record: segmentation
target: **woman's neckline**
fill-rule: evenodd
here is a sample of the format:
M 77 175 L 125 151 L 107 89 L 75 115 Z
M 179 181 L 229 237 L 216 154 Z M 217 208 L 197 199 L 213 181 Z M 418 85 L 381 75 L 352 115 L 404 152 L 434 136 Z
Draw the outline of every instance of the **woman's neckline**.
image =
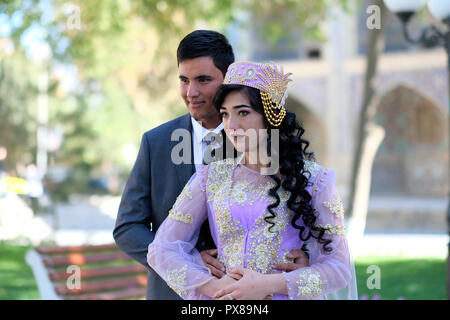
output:
M 242 163 L 244 161 L 245 157 L 244 158 L 244 153 L 243 153 L 236 158 L 235 157 L 236 165 L 237 166 L 243 167 L 246 170 L 252 173 L 262 176 L 270 176 L 270 174 L 264 174 L 260 172 L 262 171 L 258 171 L 246 166 L 246 165 Z M 279 172 L 276 175 L 280 177 L 281 179 L 281 176 Z
M 264 175 L 259 171 L 255 171 L 257 170 L 252 169 L 241 163 L 238 163 L 237 165 L 245 169 L 246 170 L 259 175 Z
M 261 176 L 265 177 L 269 177 L 272 175 L 268 174 L 264 174 L 260 172 L 250 168 L 241 163 L 237 163 L 237 166 L 239 166 L 243 168 L 245 170 L 251 173 Z M 275 174 L 281 179 L 283 178 L 281 174 L 279 172 Z

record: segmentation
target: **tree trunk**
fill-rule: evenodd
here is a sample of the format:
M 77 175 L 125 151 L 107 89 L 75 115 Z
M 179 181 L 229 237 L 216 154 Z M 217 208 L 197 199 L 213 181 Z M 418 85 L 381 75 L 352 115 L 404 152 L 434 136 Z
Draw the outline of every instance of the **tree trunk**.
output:
M 375 81 L 377 73 L 377 68 L 379 56 L 383 52 L 384 44 L 383 28 L 368 30 L 369 37 L 366 56 L 367 62 L 364 86 L 364 92 L 359 121 L 357 140 L 354 156 L 349 204 L 347 211 L 347 217 L 349 220 L 349 226 L 348 239 L 353 243 L 358 243 L 358 241 L 363 235 L 365 228 L 370 192 L 372 164 L 376 154 L 376 152 L 384 137 L 384 129 L 374 123 L 374 119 L 379 103 L 375 93 Z M 383 24 L 386 11 L 382 0 L 373 0 L 371 4 L 376 5 L 380 8 L 381 27 Z
M 447 20 L 447 26 L 449 30 L 446 37 L 445 43 L 445 47 L 447 55 L 447 69 L 448 73 L 447 74 L 448 78 L 447 82 L 448 88 L 448 109 L 449 127 L 449 131 L 450 129 L 450 20 Z M 448 245 L 447 266 L 447 299 L 450 299 L 450 239 L 447 247 Z M 447 229 L 449 237 L 450 238 L 450 200 L 447 208 Z M 450 131 L 449 132 L 449 149 L 450 147 Z M 450 193 L 448 198 L 450 199 Z

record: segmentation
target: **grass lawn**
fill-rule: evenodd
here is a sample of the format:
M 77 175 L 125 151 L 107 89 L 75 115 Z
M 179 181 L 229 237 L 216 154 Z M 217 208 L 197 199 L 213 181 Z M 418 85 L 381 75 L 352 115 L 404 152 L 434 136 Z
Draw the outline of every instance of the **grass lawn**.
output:
M 31 247 L 17 246 L 0 242 L 0 299 L 24 300 L 40 299 L 40 297 L 34 277 L 31 269 L 25 261 L 25 253 Z
M 391 257 L 382 257 L 369 256 L 365 257 L 359 257 L 355 263 L 358 286 L 358 293 L 359 297 L 366 295 L 369 299 L 378 296 L 383 300 L 392 300 L 401 297 L 407 300 L 435 300 L 447 299 L 446 294 L 446 262 L 444 258 L 431 257 L 423 258 Z M 374 270 L 368 272 L 368 267 L 372 265 L 378 266 L 380 271 L 380 289 L 368 289 L 367 282 L 369 278 L 374 274 Z M 374 283 L 369 280 L 369 284 Z
M 369 300 L 378 295 L 382 300 L 395 299 L 402 297 L 407 300 L 414 299 L 446 299 L 446 261 L 442 258 L 414 258 L 366 256 L 358 258 L 356 262 L 356 270 L 359 296 L 367 295 Z M 26 299 L 36 299 L 40 298 L 31 269 L 26 263 L 24 257 L 29 247 L 17 246 L 0 242 L 0 299 L 11 299 L 15 300 Z M 367 280 L 373 274 L 366 271 L 371 264 L 379 267 L 381 278 L 381 289 L 367 289 Z

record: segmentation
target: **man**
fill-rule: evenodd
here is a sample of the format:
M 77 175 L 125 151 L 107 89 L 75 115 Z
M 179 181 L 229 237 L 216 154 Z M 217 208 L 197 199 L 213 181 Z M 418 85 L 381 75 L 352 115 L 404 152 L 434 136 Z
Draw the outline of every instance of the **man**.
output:
M 153 241 L 156 231 L 167 216 L 177 197 L 197 168 L 202 164 L 207 143 L 205 137 L 210 133 L 220 134 L 223 127 L 212 101 L 217 88 L 222 83 L 228 67 L 234 60 L 233 50 L 227 39 L 216 31 L 198 30 L 189 34 L 180 42 L 177 52 L 181 96 L 190 113 L 158 126 L 143 135 L 137 158 L 124 190 L 113 235 L 119 248 L 149 269 L 148 278 L 147 299 L 179 299 L 178 295 L 148 266 L 146 258 L 149 244 Z M 211 237 L 207 220 L 201 230 L 196 248 L 200 251 L 204 262 L 215 276 L 220 277 L 224 275 L 223 265 L 215 257 L 217 251 Z M 178 142 L 171 139 L 173 132 L 178 129 L 185 129 L 192 134 L 191 159 L 190 163 L 175 164 L 172 158 L 172 151 Z M 298 251 L 292 253 L 298 263 L 281 266 L 285 270 L 294 269 L 305 265 L 304 252 Z M 217 154 L 226 154 L 223 150 Z

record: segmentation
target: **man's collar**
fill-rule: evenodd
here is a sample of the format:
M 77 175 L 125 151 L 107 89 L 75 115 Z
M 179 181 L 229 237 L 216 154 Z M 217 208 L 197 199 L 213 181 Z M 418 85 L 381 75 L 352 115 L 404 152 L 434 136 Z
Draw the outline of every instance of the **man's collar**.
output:
M 223 128 L 223 123 L 221 122 L 218 127 L 214 128 L 216 129 L 210 130 L 205 128 L 198 122 L 192 117 L 191 116 L 191 120 L 194 133 L 195 141 L 195 142 L 200 144 L 203 139 L 208 133 L 213 132 L 217 134 L 219 134 Z

